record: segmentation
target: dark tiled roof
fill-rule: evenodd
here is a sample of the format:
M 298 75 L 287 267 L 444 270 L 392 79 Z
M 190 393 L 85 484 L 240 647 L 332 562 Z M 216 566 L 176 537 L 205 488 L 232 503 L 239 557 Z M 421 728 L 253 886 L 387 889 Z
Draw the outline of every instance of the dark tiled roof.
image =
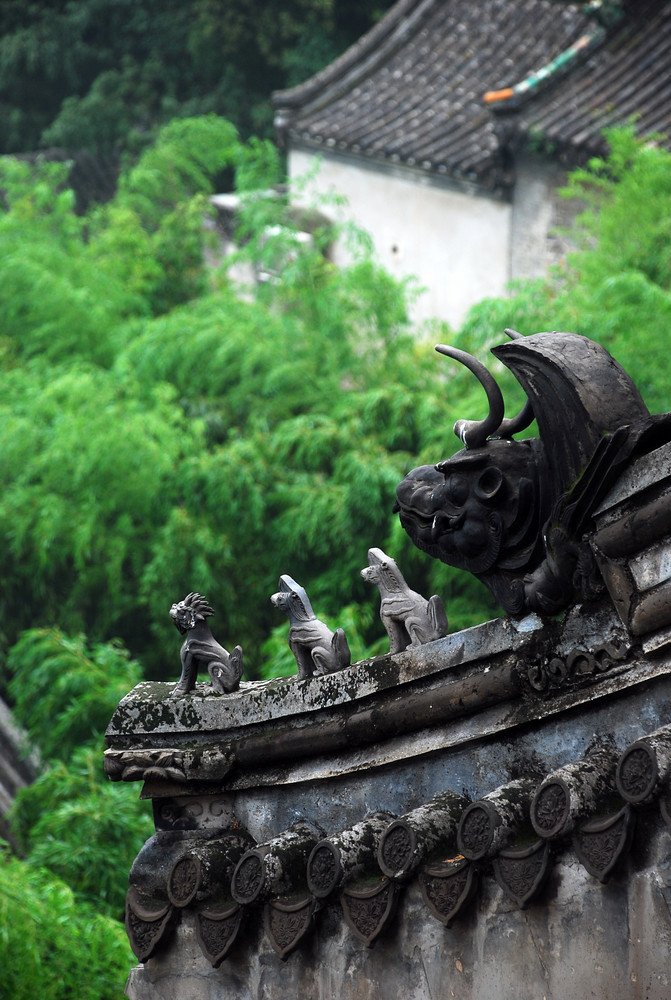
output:
M 671 3 L 641 3 L 635 12 L 626 17 L 590 60 L 579 66 L 553 89 L 541 94 L 528 106 L 520 109 L 514 129 L 519 137 L 534 131 L 543 136 L 546 142 L 558 144 L 561 150 L 572 158 L 578 158 L 581 151 L 591 152 L 600 148 L 600 130 L 634 119 L 641 134 L 660 132 L 671 135 Z
M 278 131 L 295 141 L 322 148 L 340 150 L 468 180 L 494 188 L 509 184 L 509 149 L 529 141 L 550 143 L 559 157 L 574 162 L 603 149 L 601 129 L 637 115 L 640 131 L 671 131 L 671 2 L 645 0 L 626 6 L 622 20 L 606 32 L 577 5 L 540 0 L 400 0 L 379 24 L 335 62 L 302 85 L 274 95 Z M 578 56 L 518 99 L 486 104 L 483 94 L 517 85 L 588 36 L 589 43 Z

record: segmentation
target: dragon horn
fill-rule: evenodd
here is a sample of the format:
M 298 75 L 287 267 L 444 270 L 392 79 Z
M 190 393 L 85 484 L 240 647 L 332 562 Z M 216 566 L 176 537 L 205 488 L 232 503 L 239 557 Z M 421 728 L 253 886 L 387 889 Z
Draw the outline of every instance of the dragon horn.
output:
M 535 417 L 532 405 L 528 397 L 521 410 L 515 417 L 504 419 L 495 433 L 503 438 L 509 438 L 518 433 L 526 429 L 533 421 Z
M 505 408 L 502 393 L 494 378 L 484 365 L 473 356 L 462 350 L 444 345 L 437 345 L 435 349 L 440 353 L 457 360 L 470 370 L 479 380 L 486 392 L 489 405 L 489 415 L 482 421 L 464 420 L 458 420 L 454 426 L 454 433 L 460 438 L 467 449 L 472 449 L 482 446 L 490 435 L 498 430 L 504 419 Z

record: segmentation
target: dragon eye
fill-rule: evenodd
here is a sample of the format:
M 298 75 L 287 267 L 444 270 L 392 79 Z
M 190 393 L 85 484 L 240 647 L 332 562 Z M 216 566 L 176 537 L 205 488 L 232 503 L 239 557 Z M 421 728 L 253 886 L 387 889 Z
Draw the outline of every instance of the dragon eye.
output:
M 446 477 L 445 488 L 445 493 L 447 500 L 456 506 L 462 506 L 468 498 L 469 492 L 468 481 L 462 476 L 453 474 Z

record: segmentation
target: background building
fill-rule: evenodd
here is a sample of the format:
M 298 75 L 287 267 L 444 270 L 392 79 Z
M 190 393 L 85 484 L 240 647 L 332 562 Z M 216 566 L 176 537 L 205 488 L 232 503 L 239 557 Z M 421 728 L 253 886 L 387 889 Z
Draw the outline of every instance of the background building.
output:
M 468 308 L 483 297 L 502 294 L 511 279 L 543 275 L 567 248 L 556 230 L 571 219 L 576 209 L 559 196 L 568 169 L 606 151 L 603 129 L 633 121 L 641 134 L 668 132 L 671 125 L 671 2 L 566 4 L 544 0 L 400 0 L 374 28 L 332 64 L 300 86 L 274 94 L 276 131 L 288 150 L 289 175 L 295 179 L 311 171 L 318 156 L 322 163 L 308 190 L 316 196 L 334 192 L 346 197 L 351 218 L 372 234 L 381 262 L 396 276 L 414 274 L 426 290 L 416 307 L 415 318 L 438 316 L 458 325 Z

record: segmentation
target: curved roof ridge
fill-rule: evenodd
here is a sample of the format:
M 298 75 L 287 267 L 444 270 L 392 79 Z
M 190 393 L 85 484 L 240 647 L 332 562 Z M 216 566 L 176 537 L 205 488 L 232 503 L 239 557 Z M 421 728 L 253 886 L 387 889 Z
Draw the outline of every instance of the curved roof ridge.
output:
M 288 89 L 275 91 L 272 95 L 273 104 L 280 111 L 301 108 L 311 103 L 333 85 L 344 88 L 352 86 L 356 79 L 365 75 L 403 42 L 409 29 L 430 12 L 442 0 L 399 0 L 383 17 L 379 22 L 331 63 L 304 82 Z M 329 101 L 336 96 L 333 89 L 328 90 Z

